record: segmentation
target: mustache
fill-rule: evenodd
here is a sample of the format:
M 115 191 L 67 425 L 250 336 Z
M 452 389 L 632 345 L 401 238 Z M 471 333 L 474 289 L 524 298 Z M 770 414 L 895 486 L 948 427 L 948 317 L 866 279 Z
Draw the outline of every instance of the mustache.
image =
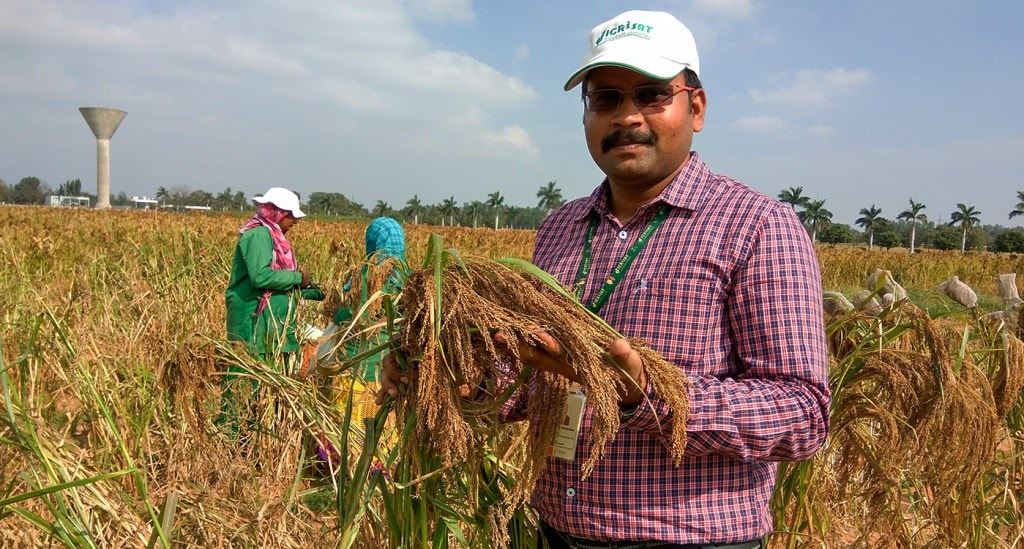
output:
M 620 144 L 629 143 L 634 143 L 652 145 L 656 143 L 657 139 L 654 133 L 638 130 L 617 130 L 603 138 L 601 142 L 602 151 L 607 152 L 613 147 Z

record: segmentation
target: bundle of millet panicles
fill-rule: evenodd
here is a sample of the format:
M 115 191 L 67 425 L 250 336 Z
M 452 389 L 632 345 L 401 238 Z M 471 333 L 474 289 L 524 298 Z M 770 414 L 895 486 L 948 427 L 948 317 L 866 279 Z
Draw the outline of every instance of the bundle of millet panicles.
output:
M 440 254 L 434 264 L 410 274 L 401 297 L 402 327 L 392 342 L 410 368 L 416 363 L 418 372 L 399 407 L 400 413 L 417 412 L 415 443 L 437 455 L 445 467 L 472 462 L 479 454 L 479 447 L 520 392 L 528 392 L 526 414 L 530 421 L 525 464 L 516 485 L 521 497 L 528 494 L 548 458 L 550 444 L 566 413 L 569 381 L 561 375 L 533 369 L 517 355 L 520 341 L 540 346 L 538 331 L 549 333 L 567 352 L 567 361 L 577 374 L 593 412 L 591 438 L 580 443 L 589 445 L 590 454 L 581 467 L 584 477 L 590 474 L 619 429 L 618 392 L 626 377 L 605 349 L 621 335 L 576 300 L 553 277 L 526 261 L 511 259 L 460 258 L 449 250 L 445 261 Z M 686 444 L 686 422 L 688 414 L 688 381 L 682 371 L 648 347 L 644 341 L 632 338 L 629 343 L 643 359 L 646 375 L 658 397 L 672 409 L 671 433 L 666 433 L 676 465 L 680 464 Z

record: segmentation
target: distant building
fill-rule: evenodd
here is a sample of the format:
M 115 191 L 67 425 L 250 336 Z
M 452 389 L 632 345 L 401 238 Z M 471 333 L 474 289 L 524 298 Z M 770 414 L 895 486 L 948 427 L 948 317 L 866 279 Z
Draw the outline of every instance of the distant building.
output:
M 187 205 L 183 208 L 187 210 L 191 210 L 204 211 L 211 210 L 210 206 L 209 206 Z
M 143 209 L 141 210 L 157 209 L 159 204 L 157 200 L 148 198 L 144 196 L 142 197 L 133 196 L 130 201 L 131 207 L 134 209 Z
M 56 207 L 90 207 L 91 205 L 90 197 L 86 196 L 75 196 L 49 195 L 49 205 Z

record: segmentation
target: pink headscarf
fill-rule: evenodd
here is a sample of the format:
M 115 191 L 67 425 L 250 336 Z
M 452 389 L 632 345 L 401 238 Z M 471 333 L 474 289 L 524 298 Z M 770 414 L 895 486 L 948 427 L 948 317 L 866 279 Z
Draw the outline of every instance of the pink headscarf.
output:
M 286 238 L 279 225 L 280 221 L 287 216 L 290 212 L 283 210 L 268 202 L 263 204 L 259 204 L 253 217 L 239 229 L 239 233 L 243 233 L 248 230 L 260 226 L 265 226 L 269 231 L 273 242 L 271 268 L 275 270 L 288 270 L 293 271 L 297 270 L 297 262 L 294 256 L 291 244 Z M 272 292 L 267 289 L 262 295 L 256 311 L 257 316 L 261 313 L 268 303 Z

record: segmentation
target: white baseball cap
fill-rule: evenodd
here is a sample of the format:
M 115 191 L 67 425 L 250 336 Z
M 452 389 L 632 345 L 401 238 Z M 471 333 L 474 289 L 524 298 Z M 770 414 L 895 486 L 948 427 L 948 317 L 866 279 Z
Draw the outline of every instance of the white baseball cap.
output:
M 671 14 L 665 12 L 632 10 L 625 12 L 608 21 L 597 26 L 591 31 L 589 46 L 580 68 L 571 75 L 564 85 L 566 91 L 570 90 L 581 82 L 589 70 L 601 66 L 620 66 L 660 80 L 670 80 L 688 68 L 699 76 L 699 58 L 694 38 L 690 30 Z
M 278 208 L 282 210 L 291 212 L 292 216 L 297 219 L 305 216 L 306 214 L 300 210 L 300 204 L 298 196 L 293 192 L 287 189 L 279 187 L 272 187 L 262 196 L 252 198 L 253 204 L 260 204 L 271 203 Z

